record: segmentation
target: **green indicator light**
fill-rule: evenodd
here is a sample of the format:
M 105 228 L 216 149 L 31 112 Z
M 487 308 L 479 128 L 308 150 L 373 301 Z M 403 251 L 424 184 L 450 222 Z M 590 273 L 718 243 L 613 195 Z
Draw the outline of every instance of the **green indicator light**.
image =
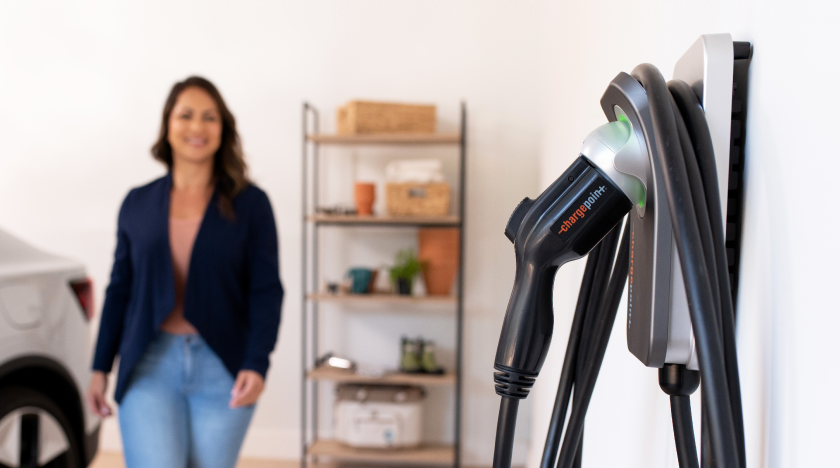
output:
M 621 122 L 625 122 L 629 124 L 629 121 L 625 115 L 619 115 L 617 119 L 617 120 Z

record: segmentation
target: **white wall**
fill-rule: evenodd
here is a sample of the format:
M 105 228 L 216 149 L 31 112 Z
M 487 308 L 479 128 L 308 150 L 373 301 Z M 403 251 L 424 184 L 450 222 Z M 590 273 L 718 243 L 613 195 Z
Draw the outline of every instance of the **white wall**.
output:
M 85 261 L 95 280 L 100 304 L 111 261 L 117 206 L 128 189 L 163 173 L 149 155 L 164 97 L 173 81 L 198 72 L 216 81 L 237 116 L 253 177 L 272 198 L 281 233 L 283 278 L 289 293 L 274 367 L 244 450 L 248 456 L 298 457 L 300 264 L 299 161 L 300 104 L 308 99 L 325 113 L 328 130 L 333 108 L 354 97 L 438 103 L 443 127 L 454 125 L 459 99 L 470 105 L 465 359 L 465 463 L 489 464 L 498 402 L 491 385 L 492 360 L 514 270 L 510 247 L 500 233 L 512 208 L 525 195 L 534 196 L 572 161 L 585 134 L 604 121 L 597 100 L 617 71 L 628 71 L 641 62 L 655 63 L 668 77 L 678 56 L 702 33 L 727 32 L 754 43 L 747 136 L 746 224 L 741 285 L 739 336 L 751 466 L 816 466 L 826 464 L 840 408 L 829 392 L 839 384 L 836 373 L 823 371 L 840 320 L 831 292 L 837 276 L 831 268 L 840 255 L 831 240 L 838 223 L 827 203 L 838 163 L 832 139 L 831 81 L 840 69 L 831 54 L 840 37 L 834 24 L 838 8 L 834 3 L 754 2 L 548 2 L 514 6 L 501 2 L 393 2 L 374 0 L 217 4 L 203 2 L 73 3 L 33 2 L 0 4 L 0 225 L 42 247 Z M 656 386 L 655 372 L 641 367 L 627 351 L 622 332 L 610 344 L 588 418 L 584 458 L 588 466 L 676 466 L 666 400 Z M 524 460 L 522 445 L 530 442 L 532 463 L 540 454 L 581 269 L 580 263 L 562 269 L 557 279 L 555 345 L 536 388 L 520 415 L 518 460 Z M 105 447 L 115 448 L 119 442 L 112 419 L 105 431 Z
M 833 57 L 840 37 L 835 21 L 840 12 L 835 2 L 725 2 L 544 2 L 546 105 L 541 161 L 541 187 L 547 186 L 575 157 L 584 135 L 605 121 L 598 102 L 607 84 L 620 71 L 629 72 L 637 63 L 654 63 L 669 79 L 676 61 L 701 33 L 730 32 L 735 40 L 753 41 L 755 50 L 750 73 L 749 114 L 747 127 L 745 220 L 739 308 L 739 352 L 747 428 L 749 466 L 795 467 L 830 465 L 834 459 L 833 446 L 840 406 L 831 393 L 840 382 L 837 372 L 824 372 L 835 353 L 833 345 L 840 322 L 836 302 L 838 247 L 832 240 L 839 226 L 831 204 L 834 176 L 839 166 L 833 128 L 835 117 L 829 96 L 840 67 Z M 627 351 L 620 315 L 587 418 L 583 460 L 586 466 L 621 466 L 628 467 L 677 466 L 666 398 L 657 387 L 655 371 L 643 368 Z M 561 271 L 557 282 L 555 347 L 535 389 L 530 466 L 538 465 L 582 267 L 580 263 Z
M 299 458 L 300 170 L 300 111 L 304 99 L 320 108 L 330 131 L 335 107 L 355 98 L 438 103 L 442 128 L 453 128 L 457 120 L 457 105 L 463 98 L 469 109 L 465 358 L 464 463 L 490 464 L 498 400 L 492 389 L 492 361 L 513 274 L 511 247 L 501 233 L 509 213 L 523 196 L 535 194 L 540 123 L 538 78 L 539 6 L 513 6 L 503 2 L 369 1 L 256 2 L 20 2 L 0 4 L 0 225 L 39 246 L 84 261 L 96 284 L 99 305 L 111 265 L 117 208 L 126 191 L 164 173 L 149 155 L 166 93 L 174 82 L 191 74 L 203 74 L 218 85 L 238 120 L 253 179 L 268 192 L 274 206 L 282 242 L 282 276 L 288 293 L 279 343 L 264 394 L 245 445 L 245 455 L 287 458 Z M 104 449 L 120 446 L 113 418 L 105 425 Z M 524 442 L 520 442 L 517 458 L 524 461 Z M 527 439 L 527 422 L 519 433 Z

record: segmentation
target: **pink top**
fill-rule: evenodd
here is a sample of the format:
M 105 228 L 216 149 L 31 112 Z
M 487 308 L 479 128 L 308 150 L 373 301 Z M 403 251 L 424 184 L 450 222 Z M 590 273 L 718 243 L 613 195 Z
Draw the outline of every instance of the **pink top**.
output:
M 175 284 L 175 292 L 176 302 L 171 314 L 160 328 L 173 333 L 196 333 L 195 329 L 183 317 L 183 306 L 184 294 L 189 268 L 190 258 L 195 240 L 202 221 L 202 217 L 183 219 L 169 218 L 169 237 Z

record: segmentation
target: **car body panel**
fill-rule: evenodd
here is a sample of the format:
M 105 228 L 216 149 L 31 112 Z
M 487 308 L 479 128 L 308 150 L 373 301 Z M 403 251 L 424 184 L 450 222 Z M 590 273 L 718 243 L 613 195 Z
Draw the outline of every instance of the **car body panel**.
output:
M 71 281 L 86 279 L 84 264 L 42 251 L 0 229 L 0 367 L 8 363 L 34 357 L 46 359 L 57 364 L 70 376 L 77 391 L 84 420 L 85 435 L 89 436 L 98 430 L 100 419 L 90 411 L 84 401 L 84 394 L 91 375 L 90 324 L 70 285 Z

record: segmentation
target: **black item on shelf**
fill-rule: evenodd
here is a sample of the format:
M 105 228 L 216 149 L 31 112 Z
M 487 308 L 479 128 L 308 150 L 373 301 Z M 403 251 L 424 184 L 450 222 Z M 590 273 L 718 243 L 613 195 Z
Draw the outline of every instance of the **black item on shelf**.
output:
M 399 295 L 411 295 L 412 293 L 411 283 L 408 279 L 404 278 L 397 278 L 396 282 L 397 286 L 397 291 Z

